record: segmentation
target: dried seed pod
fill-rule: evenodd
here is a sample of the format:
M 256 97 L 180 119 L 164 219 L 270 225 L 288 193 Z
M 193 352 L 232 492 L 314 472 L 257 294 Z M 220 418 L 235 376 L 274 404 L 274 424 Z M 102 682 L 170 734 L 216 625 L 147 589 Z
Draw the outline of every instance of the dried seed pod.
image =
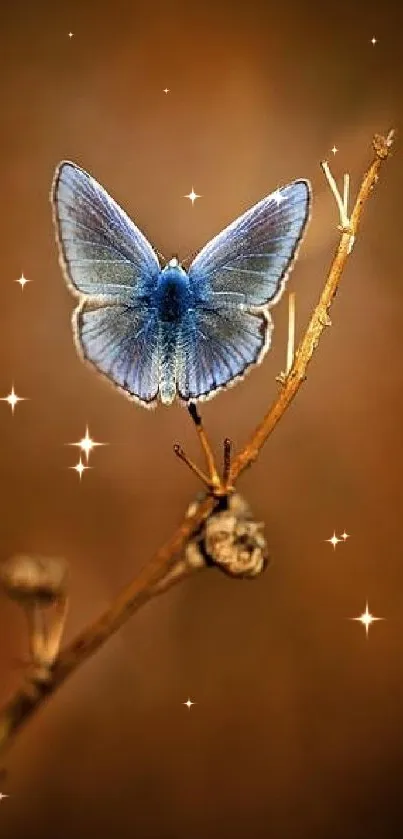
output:
M 51 605 L 64 596 L 66 591 L 68 566 L 65 560 L 61 558 L 34 556 L 22 554 L 11 557 L 0 564 L 0 584 L 10 598 L 17 600 L 26 605 L 35 603 L 43 607 Z
M 195 557 L 207 564 L 213 564 L 229 575 L 240 577 L 255 577 L 265 569 L 269 561 L 267 545 L 263 532 L 265 525 L 261 522 L 255 522 L 248 504 L 237 492 L 227 498 L 225 506 L 213 512 L 186 547 L 186 555 L 189 562 L 195 563 Z M 190 506 L 187 512 L 188 516 L 192 515 L 198 505 L 205 496 L 199 496 Z

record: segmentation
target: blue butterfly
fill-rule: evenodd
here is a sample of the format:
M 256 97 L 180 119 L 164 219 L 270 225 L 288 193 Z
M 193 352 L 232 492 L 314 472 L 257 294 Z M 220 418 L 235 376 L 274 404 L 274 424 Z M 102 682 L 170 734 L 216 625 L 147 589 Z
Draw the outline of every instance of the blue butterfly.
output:
M 211 398 L 220 390 L 240 380 L 251 367 L 261 361 L 269 347 L 273 327 L 269 310 L 280 298 L 309 218 L 311 195 L 309 181 L 297 180 L 266 197 L 228 226 L 201 250 L 186 271 L 174 257 L 162 268 L 154 250 L 143 234 L 101 186 L 87 173 L 71 162 L 62 162 L 56 169 L 51 196 L 61 264 L 68 286 L 80 300 L 73 316 L 75 342 L 81 356 L 131 398 L 150 408 L 159 400 L 169 406 L 177 397 L 185 403 Z

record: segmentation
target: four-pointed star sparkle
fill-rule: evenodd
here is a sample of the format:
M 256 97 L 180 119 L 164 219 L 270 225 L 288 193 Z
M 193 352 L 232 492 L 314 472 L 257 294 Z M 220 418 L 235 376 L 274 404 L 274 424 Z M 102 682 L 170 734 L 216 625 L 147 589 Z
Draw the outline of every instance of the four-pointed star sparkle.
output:
M 334 145 L 331 150 L 334 155 L 336 154 L 338 150 L 336 146 L 335 148 L 335 145 Z
M 29 280 L 25 277 L 23 273 L 22 273 L 20 278 L 14 281 L 20 284 L 22 290 L 23 290 L 25 286 L 30 280 Z
M 80 459 L 78 463 L 74 466 L 68 468 L 75 470 L 78 474 L 81 482 L 83 472 L 91 467 L 88 466 L 83 463 L 80 456 Z
M 162 91 L 166 94 L 168 94 L 169 90 L 170 89 L 166 88 Z
M 338 544 L 341 540 L 336 536 L 335 531 L 333 535 L 330 539 L 324 540 L 332 544 L 334 549 L 335 549 L 337 544 Z
M 190 709 L 195 703 L 190 700 L 190 698 L 187 698 L 189 699 L 185 702 L 183 704 L 187 706 L 188 710 L 190 710 Z
M 372 623 L 376 621 L 383 620 L 384 618 L 377 617 L 373 615 L 369 612 L 368 603 L 367 601 L 366 605 L 365 612 L 360 615 L 360 616 L 349 619 L 352 620 L 359 621 L 365 627 L 366 633 L 366 637 L 368 638 L 369 627 Z
M 280 189 L 278 189 L 273 192 L 271 196 L 272 200 L 274 200 L 278 207 L 281 204 L 284 199 L 284 198 L 281 194 Z
M 202 196 L 194 192 L 193 186 L 189 194 L 183 196 L 189 199 L 192 203 L 192 205 L 193 205 L 196 199 L 202 197 Z
M 17 395 L 14 390 L 14 386 L 12 386 L 11 392 L 5 397 L 0 398 L 0 401 L 6 401 L 10 405 L 12 413 L 14 414 L 15 407 L 19 401 L 26 401 L 26 398 L 17 396 Z
M 377 42 L 377 40 L 374 36 L 371 40 L 372 45 L 375 45 Z
M 73 446 L 77 446 L 85 453 L 87 464 L 89 459 L 89 455 L 94 448 L 98 446 L 103 446 L 107 443 L 97 442 L 90 437 L 89 432 L 88 425 L 86 428 L 85 435 L 80 441 L 73 443 L 66 444 Z

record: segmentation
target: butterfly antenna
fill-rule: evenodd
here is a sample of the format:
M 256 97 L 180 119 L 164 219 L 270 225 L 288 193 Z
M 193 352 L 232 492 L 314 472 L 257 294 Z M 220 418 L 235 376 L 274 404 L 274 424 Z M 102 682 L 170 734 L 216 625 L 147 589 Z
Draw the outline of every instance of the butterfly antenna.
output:
M 197 255 L 198 251 L 199 250 L 195 250 L 186 255 L 181 261 L 181 265 L 185 265 L 185 263 L 189 261 L 193 261 L 194 257 Z
M 168 262 L 167 261 L 166 257 L 162 254 L 155 248 L 154 249 L 155 253 L 157 254 L 162 264 L 164 265 Z

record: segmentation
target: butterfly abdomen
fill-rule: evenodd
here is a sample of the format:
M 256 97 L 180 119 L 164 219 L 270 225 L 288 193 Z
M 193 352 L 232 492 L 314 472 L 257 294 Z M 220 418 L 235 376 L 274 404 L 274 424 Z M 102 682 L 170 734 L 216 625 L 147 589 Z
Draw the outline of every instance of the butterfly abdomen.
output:
M 159 323 L 158 357 L 159 359 L 159 395 L 162 403 L 168 405 L 174 401 L 176 396 L 176 383 L 177 375 L 176 370 L 177 348 L 178 337 L 176 325 L 166 320 Z

